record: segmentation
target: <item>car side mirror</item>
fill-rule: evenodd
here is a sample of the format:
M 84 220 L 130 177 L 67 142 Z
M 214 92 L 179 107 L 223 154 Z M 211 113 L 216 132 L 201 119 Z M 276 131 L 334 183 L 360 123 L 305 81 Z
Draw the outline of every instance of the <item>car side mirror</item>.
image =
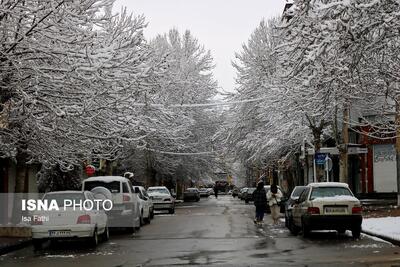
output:
M 135 193 L 139 194 L 140 193 L 140 189 L 137 187 L 135 187 Z
M 176 193 L 172 193 L 172 197 L 175 198 L 177 197 Z

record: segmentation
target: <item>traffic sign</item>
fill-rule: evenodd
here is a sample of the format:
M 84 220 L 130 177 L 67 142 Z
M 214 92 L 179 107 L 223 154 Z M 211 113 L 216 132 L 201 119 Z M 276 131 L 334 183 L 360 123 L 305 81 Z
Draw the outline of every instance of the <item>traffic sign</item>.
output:
M 318 165 L 324 165 L 325 163 L 325 159 L 327 155 L 326 153 L 316 153 L 315 156 L 315 163 Z
M 94 166 L 92 165 L 88 165 L 85 167 L 85 171 L 88 176 L 90 176 L 94 174 L 96 170 Z

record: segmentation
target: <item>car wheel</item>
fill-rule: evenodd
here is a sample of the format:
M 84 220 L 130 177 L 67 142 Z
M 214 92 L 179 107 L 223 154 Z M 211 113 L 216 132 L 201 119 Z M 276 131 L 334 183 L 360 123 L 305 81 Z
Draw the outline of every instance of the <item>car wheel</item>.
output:
M 99 242 L 97 228 L 95 228 L 93 235 L 90 239 L 90 244 L 92 247 L 96 247 L 97 246 Z
M 308 237 L 310 233 L 310 229 L 309 226 L 307 226 L 304 222 L 303 220 L 302 223 L 302 230 L 303 236 L 304 238 Z
M 352 234 L 353 238 L 358 239 L 360 238 L 361 232 L 361 226 L 359 226 L 352 229 Z
M 146 224 L 150 224 L 151 222 L 150 213 L 147 219 L 146 217 L 144 220 Z
M 171 209 L 169 209 L 169 214 L 174 214 L 175 213 L 175 209 L 173 208 Z
M 102 235 L 102 241 L 108 241 L 109 239 L 109 230 L 108 226 L 106 226 Z
M 154 217 L 154 209 L 152 209 L 150 213 L 150 219 L 153 219 Z
M 145 224 L 143 215 L 143 211 L 142 209 L 141 214 L 139 219 L 140 221 L 140 226 L 143 226 Z
M 43 240 L 39 239 L 33 239 L 32 242 L 33 246 L 35 251 L 43 249 L 42 248 Z
M 344 234 L 346 231 L 346 229 L 339 229 L 338 232 L 340 234 Z
M 292 235 L 296 236 L 296 234 L 297 236 L 299 232 L 299 228 L 295 225 L 294 224 L 293 220 L 289 218 L 288 221 L 288 228 Z

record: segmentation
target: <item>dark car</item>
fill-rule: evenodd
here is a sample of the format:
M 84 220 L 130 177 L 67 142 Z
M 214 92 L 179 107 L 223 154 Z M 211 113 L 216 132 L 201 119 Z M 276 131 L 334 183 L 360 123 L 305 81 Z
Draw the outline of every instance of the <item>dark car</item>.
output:
M 285 226 L 288 227 L 289 227 L 290 223 L 290 221 L 292 218 L 292 208 L 294 203 L 295 205 L 295 202 L 299 197 L 306 187 L 307 186 L 296 186 L 293 190 L 288 200 L 286 201 L 285 206 Z
M 234 188 L 232 191 L 232 195 L 234 198 L 238 196 L 239 192 L 239 189 L 238 188 Z
M 248 202 L 253 201 L 253 192 L 257 189 L 253 187 L 250 187 L 252 188 L 248 188 L 244 193 L 243 191 L 243 198 L 245 201 L 245 203 L 250 203 Z
M 240 189 L 238 194 L 238 198 L 241 200 L 243 200 L 244 192 L 246 192 L 248 188 L 246 187 L 241 189 Z
M 200 193 L 198 189 L 196 188 L 188 188 L 184 191 L 183 195 L 184 201 L 199 201 L 200 199 Z

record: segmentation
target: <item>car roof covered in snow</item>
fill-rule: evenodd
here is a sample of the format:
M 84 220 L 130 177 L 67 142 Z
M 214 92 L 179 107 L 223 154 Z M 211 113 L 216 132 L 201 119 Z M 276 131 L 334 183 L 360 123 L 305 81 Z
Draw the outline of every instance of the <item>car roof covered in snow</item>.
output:
M 318 183 L 312 183 L 308 184 L 308 186 L 313 187 L 342 187 L 349 188 L 348 184 L 347 183 L 331 182 L 322 182 Z
M 96 177 L 91 177 L 84 180 L 84 182 L 95 181 L 111 182 L 114 181 L 126 182 L 130 181 L 126 178 L 121 176 L 94 176 Z
M 67 190 L 65 191 L 58 191 L 46 192 L 46 195 L 55 194 L 75 194 L 73 193 L 79 194 L 77 193 L 81 194 L 83 193 L 82 191 L 72 190 Z

